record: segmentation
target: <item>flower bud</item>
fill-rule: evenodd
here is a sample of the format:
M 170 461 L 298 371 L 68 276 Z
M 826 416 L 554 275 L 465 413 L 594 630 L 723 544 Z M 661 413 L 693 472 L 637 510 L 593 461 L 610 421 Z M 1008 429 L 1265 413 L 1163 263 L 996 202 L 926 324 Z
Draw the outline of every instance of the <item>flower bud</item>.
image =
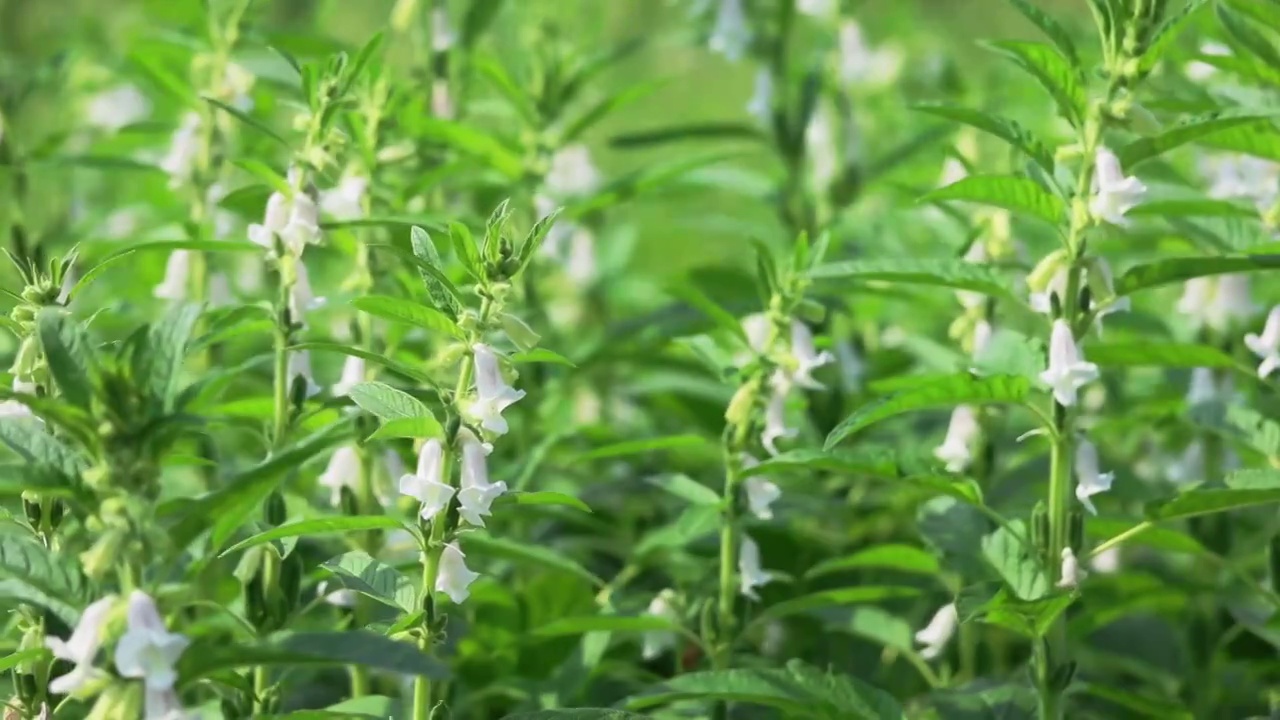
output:
M 78 556 L 86 575 L 91 579 L 99 580 L 105 577 L 114 569 L 126 537 L 124 529 L 116 527 L 111 527 L 101 534 L 91 548 Z
M 755 399 L 755 388 L 753 383 L 747 383 L 740 387 L 730 400 L 724 416 L 727 422 L 732 425 L 739 426 L 747 424 L 750 420 L 751 414 Z
M 541 337 L 527 325 L 522 319 L 507 313 L 501 313 L 500 320 L 504 331 L 513 344 L 521 350 L 526 351 L 536 347 Z
M 1031 293 L 1043 293 L 1048 290 L 1055 277 L 1061 272 L 1065 272 L 1068 268 L 1068 259 L 1064 249 L 1058 248 L 1043 258 L 1028 275 L 1026 281 Z

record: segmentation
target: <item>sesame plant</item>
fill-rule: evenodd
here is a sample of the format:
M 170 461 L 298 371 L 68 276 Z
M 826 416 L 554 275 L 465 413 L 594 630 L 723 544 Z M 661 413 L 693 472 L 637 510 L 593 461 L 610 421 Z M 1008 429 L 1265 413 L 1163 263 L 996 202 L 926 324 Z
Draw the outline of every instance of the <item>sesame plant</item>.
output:
M 6 375 L 0 382 L 0 658 L 5 719 L 341 718 L 567 720 L 1262 718 L 1279 713 L 1280 284 L 1280 6 L 1273 0 L 972 0 L 972 7 L 918 0 L 404 0 L 362 3 L 219 0 L 98 4 L 0 0 L 0 215 Z

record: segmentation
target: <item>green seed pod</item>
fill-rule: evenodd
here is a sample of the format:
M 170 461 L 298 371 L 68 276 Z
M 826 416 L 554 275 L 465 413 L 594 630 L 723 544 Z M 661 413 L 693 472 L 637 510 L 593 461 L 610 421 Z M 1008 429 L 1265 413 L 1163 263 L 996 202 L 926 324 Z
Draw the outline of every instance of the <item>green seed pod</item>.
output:
M 1036 548 L 1045 556 L 1049 553 L 1050 537 L 1050 531 L 1048 513 L 1044 503 L 1039 501 L 1033 509 L 1031 518 L 1032 540 Z
M 243 592 L 246 617 L 253 626 L 260 629 L 264 628 L 268 618 L 268 610 L 264 596 L 261 575 L 256 573 L 243 587 Z
M 49 523 L 51 528 L 55 530 L 60 526 L 65 514 L 66 505 L 62 500 L 54 498 L 51 501 L 49 509 L 50 513 Z
M 281 561 L 280 579 L 279 581 L 282 596 L 290 614 L 299 605 L 302 577 L 304 573 L 301 557 L 296 553 L 292 553 Z
M 39 498 L 32 493 L 24 492 L 22 499 L 23 507 L 26 518 L 32 527 L 39 527 L 42 517 L 42 511 Z
M 1074 661 L 1069 661 L 1055 668 L 1051 677 L 1050 684 L 1053 689 L 1059 692 L 1065 692 L 1070 685 L 1076 673 L 1077 666 Z
M 263 512 L 264 522 L 273 527 L 279 526 L 284 523 L 287 517 L 287 507 L 282 493 L 276 490 L 269 495 L 264 505 Z

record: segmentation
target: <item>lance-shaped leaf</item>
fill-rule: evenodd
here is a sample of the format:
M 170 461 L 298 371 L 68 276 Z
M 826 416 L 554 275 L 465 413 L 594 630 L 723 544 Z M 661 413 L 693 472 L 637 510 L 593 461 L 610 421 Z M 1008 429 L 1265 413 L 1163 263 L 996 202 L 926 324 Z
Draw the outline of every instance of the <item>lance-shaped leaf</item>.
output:
M 1072 66 L 1064 57 L 1051 47 L 1043 43 L 1019 41 L 1000 41 L 987 44 L 994 50 L 1010 59 L 1019 67 L 1033 76 L 1050 94 L 1058 104 L 1060 112 L 1074 125 L 1079 126 L 1084 116 L 1087 100 L 1079 69 Z
M 435 141 L 460 153 L 478 160 L 512 180 L 520 178 L 524 171 L 524 164 L 519 154 L 500 139 L 483 131 L 473 124 L 466 124 L 440 118 L 428 117 L 417 119 L 417 129 L 425 139 Z
M 80 570 L 71 557 L 51 551 L 38 543 L 12 534 L 0 535 L 0 599 L 16 600 L 31 603 L 49 610 L 69 625 L 74 625 L 80 614 L 79 608 L 84 600 L 86 583 Z
M 1192 489 L 1168 500 L 1149 504 L 1146 509 L 1147 516 L 1154 520 L 1169 520 L 1244 509 L 1280 502 L 1280 470 L 1270 469 L 1250 469 L 1235 472 L 1226 479 L 1227 488 L 1209 487 Z
M 934 259 L 877 259 L 842 261 L 817 266 L 808 274 L 812 279 L 823 280 L 879 281 L 938 286 L 972 291 L 998 297 L 1014 298 L 1012 279 L 990 265 L 967 262 L 958 258 L 938 258 Z
M 449 316 L 433 308 L 412 301 L 386 295 L 370 295 L 354 299 L 350 305 L 361 311 L 380 318 L 417 327 L 461 339 L 466 335 Z
M 1065 207 L 1061 199 L 1046 190 L 1030 178 L 1010 175 L 973 175 L 962 179 L 950 185 L 933 191 L 921 198 L 921 202 L 963 201 L 998 207 L 1040 219 L 1054 225 L 1060 224 L 1064 217 Z
M 1235 126 L 1202 138 L 1200 144 L 1217 149 L 1244 154 L 1280 162 L 1280 130 L 1273 121 L 1257 121 L 1249 125 Z
M 1180 282 L 1199 277 L 1266 270 L 1280 267 L 1280 254 L 1212 257 L 1192 257 L 1170 258 L 1131 267 L 1116 281 L 1115 288 L 1117 296 L 1128 295 L 1138 291 Z
M 334 534 L 380 529 L 405 529 L 404 523 L 396 518 L 385 515 L 373 515 L 369 516 L 350 516 L 309 519 L 278 526 L 251 536 L 222 551 L 221 556 L 281 539 Z
M 538 637 L 558 637 L 579 635 L 594 632 L 682 632 L 682 627 L 668 619 L 653 615 L 626 616 L 622 615 L 594 615 L 561 618 L 534 629 L 533 634 Z
M 1034 161 L 1049 174 L 1054 172 L 1054 156 L 1045 145 L 1028 130 L 1015 121 L 992 115 L 983 111 L 938 104 L 914 105 L 914 109 L 974 127 L 1004 140 Z
M 37 331 L 41 348 L 56 386 L 69 403 L 88 411 L 97 375 L 97 362 L 90 339 L 77 320 L 68 311 L 53 307 L 44 307 L 37 313 Z
M 805 575 L 806 580 L 828 574 L 868 568 L 890 569 L 929 576 L 939 573 L 940 565 L 935 555 L 923 549 L 907 545 L 890 543 L 874 546 L 843 557 L 829 559 L 815 564 Z
M 1232 357 L 1212 346 L 1193 344 L 1149 342 L 1133 342 L 1129 343 L 1093 343 L 1084 347 L 1087 360 L 1104 367 L 1137 367 L 1146 366 L 1192 368 L 1201 367 L 1232 368 L 1237 366 Z
M 1006 0 L 1029 21 L 1045 34 L 1073 67 L 1079 68 L 1081 63 L 1070 32 L 1057 20 L 1037 7 L 1027 0 Z
M 1126 171 L 1144 161 L 1157 157 L 1170 150 L 1231 128 L 1254 125 L 1261 121 L 1265 122 L 1267 116 L 1254 113 L 1242 114 L 1220 112 L 1188 119 L 1154 136 L 1140 138 L 1118 149 L 1116 153 Z
M 383 383 L 375 382 L 364 382 L 356 385 L 349 390 L 349 396 L 359 407 L 383 420 L 389 421 L 406 418 L 431 417 L 432 413 L 425 405 L 409 394 Z
M 418 587 L 413 581 L 393 568 L 383 564 L 362 551 L 352 551 L 326 561 L 321 566 L 333 574 L 332 585 L 361 593 L 393 607 L 397 607 L 407 612 L 413 612 L 418 609 Z

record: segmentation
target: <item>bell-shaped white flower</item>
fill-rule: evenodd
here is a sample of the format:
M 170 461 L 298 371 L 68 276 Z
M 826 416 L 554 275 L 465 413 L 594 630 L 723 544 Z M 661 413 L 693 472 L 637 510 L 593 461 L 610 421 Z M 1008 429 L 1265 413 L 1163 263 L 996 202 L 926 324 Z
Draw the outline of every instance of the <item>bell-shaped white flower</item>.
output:
M 1187 64 L 1185 71 L 1188 78 L 1197 82 L 1203 82 L 1208 80 L 1219 70 L 1213 65 L 1197 60 Z M 1232 55 L 1232 51 L 1228 46 L 1214 42 L 1206 42 L 1200 46 L 1200 55 L 1205 56 L 1211 56 L 1228 57 Z
M 1126 213 L 1142 201 L 1147 191 L 1146 186 L 1134 176 L 1125 177 L 1120 162 L 1116 155 L 1104 147 L 1099 147 L 1095 157 L 1096 168 L 1093 180 L 1093 194 L 1090 200 L 1090 212 L 1094 217 L 1116 225 L 1127 225 Z
M 556 198 L 578 197 L 592 194 L 599 186 L 601 181 L 600 174 L 593 161 L 590 151 L 586 145 L 576 144 L 561 148 L 552 156 L 549 168 L 544 179 L 544 187 L 549 194 Z
M 186 181 L 190 176 L 200 149 L 200 138 L 201 120 L 198 113 L 190 112 L 183 116 L 183 120 L 172 137 L 169 150 L 158 166 L 171 177 L 169 184 L 171 188 L 177 187 Z
M 738 61 L 744 56 L 751 39 L 751 34 L 742 0 L 719 0 L 718 8 L 711 34 L 708 40 L 708 46 L 711 51 L 720 54 L 730 61 Z
M 761 435 L 761 442 L 771 455 L 778 455 L 776 444 L 777 440 L 798 436 L 798 430 L 790 427 L 786 424 L 786 403 L 790 388 L 790 382 L 781 372 L 775 373 L 770 383 L 772 387 L 771 395 L 766 408 L 765 419 L 765 426 Z
M 1052 296 L 1056 295 L 1060 303 L 1065 301 L 1068 282 L 1068 270 L 1064 265 L 1054 273 L 1041 291 L 1037 292 L 1031 292 L 1029 296 L 1029 304 L 1032 310 L 1044 314 L 1052 314 Z
M 319 243 L 321 235 L 319 224 L 319 208 L 310 194 L 304 191 L 297 191 L 291 200 L 287 221 L 280 234 L 288 251 L 296 257 L 301 257 L 307 245 Z
M 1098 378 L 1098 370 L 1096 365 L 1082 359 L 1070 326 L 1065 320 L 1059 319 L 1054 321 L 1050 341 L 1048 368 L 1039 375 L 1041 381 L 1051 389 L 1055 399 L 1060 404 L 1067 407 L 1075 405 L 1079 388 Z
M 115 132 L 124 127 L 146 119 L 151 111 L 151 104 L 146 95 L 133 85 L 123 85 L 96 94 L 90 100 L 86 108 L 86 120 L 89 125 L 109 132 Z
M 1186 401 L 1188 405 L 1193 406 L 1214 401 L 1220 398 L 1214 373 L 1211 368 L 1199 367 L 1192 370 L 1188 391 L 1186 395 Z
M 92 665 L 102 641 L 102 631 L 107 618 L 116 600 L 116 596 L 109 596 L 93 602 L 83 611 L 70 637 L 66 640 L 51 636 L 44 637 L 45 645 L 55 657 L 72 663 L 75 667 L 66 674 L 51 680 L 48 687 L 52 694 L 66 695 L 74 693 L 102 673 Z
M 771 328 L 771 321 L 766 313 L 755 313 L 743 317 L 740 322 L 750 348 L 756 354 L 763 353 L 766 349 Z
M 771 507 L 781 496 L 781 491 L 778 486 L 765 478 L 749 474 L 743 481 L 743 485 L 745 492 L 749 511 L 758 518 L 764 520 L 772 519 L 773 515 Z M 742 460 L 743 470 L 749 470 L 759 464 L 757 460 L 749 455 L 743 455 Z
M 144 697 L 144 714 L 142 720 L 195 720 L 194 716 L 187 713 L 176 691 L 172 688 L 159 689 L 145 688 Z
M 1061 554 L 1060 578 L 1055 587 L 1066 589 L 1076 589 L 1081 581 L 1087 574 L 1079 565 L 1078 561 L 1070 547 L 1064 547 Z
M 837 341 L 834 347 L 841 378 L 842 386 L 847 390 L 856 390 L 861 386 L 862 380 L 866 372 L 866 364 L 852 341 L 846 338 Z
M 767 68 L 760 68 L 755 76 L 753 93 L 746 107 L 748 114 L 762 124 L 768 124 L 771 120 L 773 107 L 774 83 L 771 70 Z
M 839 72 L 842 81 L 851 84 L 882 86 L 893 82 L 899 74 L 903 63 L 902 53 L 896 48 L 888 47 L 872 49 L 866 41 L 860 26 L 856 21 L 850 19 L 841 23 L 838 34 Z
M 341 180 L 337 186 L 329 190 L 321 192 L 319 203 L 321 210 L 327 215 L 338 220 L 352 220 L 362 217 L 364 213 L 362 202 L 369 183 L 368 178 L 355 175 L 349 175 Z
M 335 507 L 340 505 L 343 487 L 355 490 L 358 485 L 361 473 L 361 464 L 358 451 L 354 445 L 344 445 L 333 453 L 325 470 L 318 479 L 318 483 L 330 490 L 330 502 Z
M 1118 571 L 1121 564 L 1121 555 L 1120 546 L 1116 545 L 1109 548 L 1093 556 L 1090 562 L 1090 566 L 1093 571 L 1102 574 L 1110 574 Z
M 321 581 L 317 586 L 317 595 L 327 604 L 341 608 L 350 608 L 355 607 L 358 601 L 358 593 L 351 589 L 345 588 L 341 588 L 330 590 L 328 581 Z
M 147 689 L 158 691 L 171 689 L 178 676 L 174 666 L 189 643 L 188 637 L 168 631 L 153 599 L 143 591 L 135 590 L 129 596 L 127 617 L 128 621 L 126 632 L 118 641 L 114 657 L 117 670 L 123 677 L 142 678 Z
M 309 351 L 302 350 L 300 351 L 291 351 L 288 356 L 287 375 L 292 386 L 293 380 L 300 377 L 305 381 L 306 397 L 312 397 L 320 393 L 321 389 L 316 383 L 312 372 Z
M 1094 444 L 1087 440 L 1081 440 L 1076 448 L 1075 459 L 1075 471 L 1077 482 L 1075 493 L 1077 498 L 1092 515 L 1097 515 L 1097 510 L 1090 498 L 1095 495 L 1110 490 L 1114 479 L 1114 473 L 1101 473 L 1099 466 L 1099 454 Z
M 1231 329 L 1237 323 L 1247 321 L 1257 309 L 1252 300 L 1248 276 L 1244 274 L 1231 274 L 1212 277 L 1193 278 L 1185 283 L 1184 292 L 1177 305 L 1178 311 L 1187 317 L 1193 327 L 1224 331 Z
M 339 381 L 332 386 L 331 391 L 335 397 L 345 396 L 358 384 L 365 381 L 366 371 L 366 362 L 363 358 L 355 356 L 348 356 L 344 362 Z
M 444 482 L 444 460 L 442 443 L 437 438 L 431 438 L 424 443 L 419 452 L 416 473 L 401 475 L 399 482 L 399 490 L 401 494 L 414 498 L 420 502 L 419 514 L 422 520 L 430 521 L 440 512 L 446 509 L 455 493 L 455 489 Z
M 251 241 L 269 251 L 273 253 L 275 244 L 274 236 L 282 232 L 288 223 L 290 210 L 290 202 L 287 196 L 279 192 L 274 192 L 269 197 L 264 212 L 264 221 L 260 224 L 249 224 L 248 229 L 248 236 Z
M 1248 349 L 1261 359 L 1258 369 L 1259 378 L 1266 378 L 1280 366 L 1280 304 L 1269 311 L 1261 334 L 1250 333 L 1245 336 L 1244 342 Z
M 436 53 L 446 52 L 456 44 L 457 40 L 456 34 L 453 30 L 449 21 L 447 7 L 437 5 L 431 12 L 431 43 L 432 51 Z
M 17 399 L 10 399 L 0 402 L 0 419 L 5 418 L 29 417 L 33 415 L 29 407 Z M 12 385 L 12 392 L 32 395 L 36 394 L 36 387 L 34 383 L 21 380 L 15 375 Z
M 824 389 L 823 385 L 812 378 L 813 370 L 836 361 L 834 355 L 826 350 L 818 352 L 815 346 L 814 337 L 808 326 L 798 320 L 793 320 L 791 327 L 791 356 L 797 366 L 791 376 L 791 380 L 794 384 L 804 388 L 818 390 Z
M 840 157 L 837 146 L 835 128 L 830 113 L 820 105 L 812 113 L 805 130 L 805 139 L 810 165 L 810 172 L 813 185 L 820 190 L 825 190 L 836 180 L 840 170 Z
M 435 591 L 444 593 L 457 605 L 469 598 L 469 586 L 480 576 L 465 565 L 465 556 L 458 546 L 456 542 L 446 544 L 441 553 L 435 585 Z
M 308 312 L 323 306 L 326 298 L 314 296 L 309 278 L 309 273 L 304 263 L 300 259 L 295 265 L 295 283 L 290 287 L 289 308 L 293 321 L 305 325 L 305 317 Z
M 507 433 L 509 429 L 508 424 L 501 414 L 506 408 L 523 398 L 526 392 L 518 390 L 507 384 L 503 378 L 498 358 L 489 346 L 477 342 L 472 348 L 475 362 L 475 381 L 476 399 L 470 404 L 469 411 L 486 431 L 499 435 Z
M 985 319 L 981 319 L 974 326 L 971 338 L 971 357 L 975 360 L 979 359 L 986 352 L 995 333 L 993 325 Z
M 943 443 L 934 450 L 935 457 L 944 462 L 948 471 L 954 473 L 963 472 L 972 462 L 972 448 L 982 434 L 976 411 L 970 405 L 959 405 L 953 411 Z
M 442 78 L 437 78 L 432 81 L 430 103 L 431 112 L 433 116 L 444 119 L 453 119 L 455 115 L 455 105 L 448 81 Z
M 678 641 L 677 632 L 665 630 L 651 630 L 643 633 L 642 640 L 642 656 L 644 660 L 649 661 L 658 657 L 664 653 L 677 647 Z M 675 594 L 671 589 L 664 589 L 653 598 L 647 608 L 645 614 L 663 619 L 676 624 L 681 620 L 674 606 Z
M 466 523 L 479 527 L 485 527 L 484 517 L 489 516 L 491 503 L 508 490 L 505 482 L 489 483 L 486 457 L 492 449 L 491 445 L 481 442 L 479 438 L 467 428 L 462 428 L 458 434 L 461 451 L 461 488 L 458 493 L 459 515 Z
M 957 609 L 954 603 L 949 603 L 938 610 L 932 617 L 926 627 L 915 633 L 914 638 L 917 643 L 923 646 L 920 652 L 921 656 L 927 660 L 931 660 L 940 656 L 955 633 L 959 625 L 959 619 Z
M 741 538 L 738 559 L 738 566 L 741 594 L 753 600 L 758 600 L 759 597 L 755 589 L 766 585 L 774 579 L 772 574 L 761 567 L 760 551 L 758 546 L 752 538 L 744 533 Z

